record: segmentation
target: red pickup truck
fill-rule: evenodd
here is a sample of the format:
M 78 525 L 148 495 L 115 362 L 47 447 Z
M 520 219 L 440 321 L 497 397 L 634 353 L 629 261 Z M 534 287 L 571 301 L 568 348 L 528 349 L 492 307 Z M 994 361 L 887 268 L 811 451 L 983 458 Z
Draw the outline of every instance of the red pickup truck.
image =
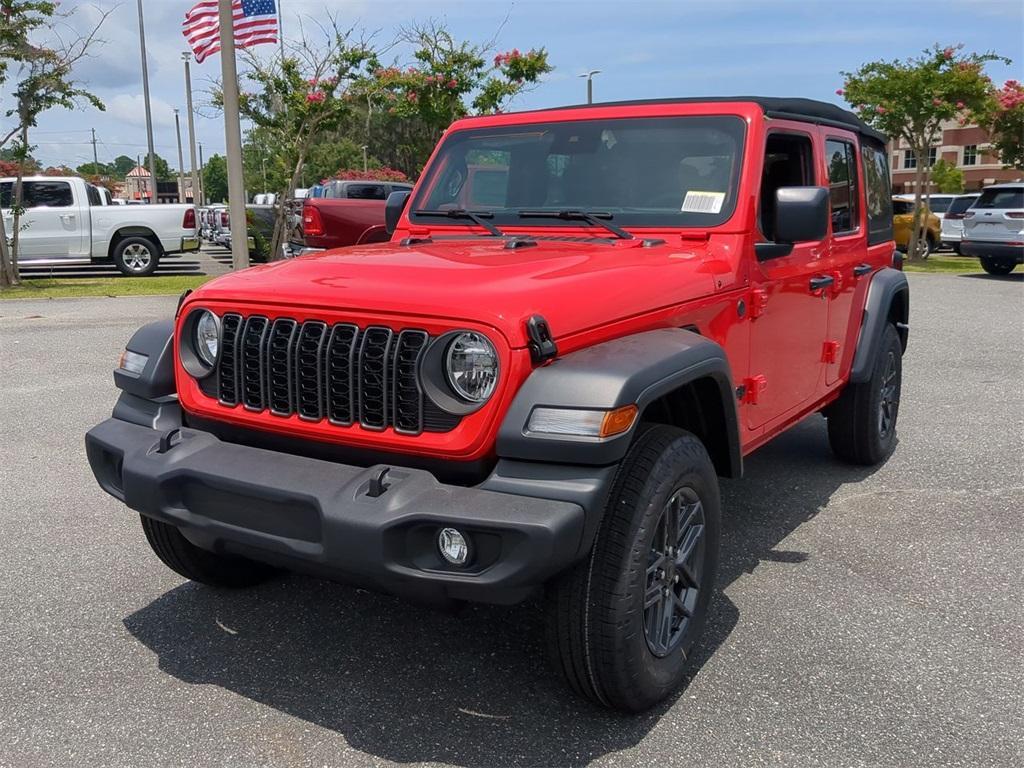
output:
M 308 197 L 303 201 L 299 226 L 291 228 L 290 249 L 296 255 L 346 246 L 387 241 L 390 237 L 385 230 L 384 208 L 388 196 L 394 191 L 411 191 L 412 184 L 389 182 L 336 180 L 324 185 L 322 196 Z

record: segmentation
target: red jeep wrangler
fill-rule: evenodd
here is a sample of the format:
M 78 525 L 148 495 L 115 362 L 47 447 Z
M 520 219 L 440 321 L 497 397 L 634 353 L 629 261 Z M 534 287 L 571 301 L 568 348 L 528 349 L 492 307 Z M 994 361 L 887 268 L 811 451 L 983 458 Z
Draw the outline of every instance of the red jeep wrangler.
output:
M 663 99 L 461 119 L 445 134 L 413 192 L 395 192 L 387 202 L 391 242 L 324 252 L 221 277 L 182 298 L 174 320 L 146 325 L 131 338 L 114 377 L 121 393 L 112 415 L 85 437 L 89 460 L 100 486 L 138 512 L 155 553 L 181 576 L 215 586 L 250 586 L 282 567 L 307 571 L 421 600 L 511 603 L 544 589 L 552 660 L 575 690 L 608 707 L 642 711 L 677 687 L 706 617 L 719 555 L 720 507 L 717 477 L 740 477 L 744 456 L 813 412 L 825 414 L 832 450 L 846 461 L 874 465 L 893 451 L 908 319 L 908 286 L 895 251 L 885 139 L 844 109 L 800 98 Z

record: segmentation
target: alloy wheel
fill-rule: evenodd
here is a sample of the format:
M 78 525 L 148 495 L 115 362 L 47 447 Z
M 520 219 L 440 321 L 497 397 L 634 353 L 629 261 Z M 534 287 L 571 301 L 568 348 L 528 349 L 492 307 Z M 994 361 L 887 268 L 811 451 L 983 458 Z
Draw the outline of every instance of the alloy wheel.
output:
M 654 534 L 647 565 L 643 613 L 645 637 L 650 650 L 655 656 L 665 657 L 678 648 L 689 627 L 697 605 L 704 556 L 705 524 L 703 505 L 693 488 L 684 487 L 672 494 L 663 509 Z
M 145 246 L 138 243 L 134 243 L 127 246 L 123 251 L 122 260 L 126 267 L 132 271 L 138 272 L 146 269 L 151 264 L 152 256 L 150 249 Z
M 878 420 L 879 434 L 882 439 L 887 438 L 895 422 L 899 399 L 897 390 L 898 384 L 896 380 L 897 370 L 895 353 L 890 351 L 887 356 L 881 384 L 881 393 Z

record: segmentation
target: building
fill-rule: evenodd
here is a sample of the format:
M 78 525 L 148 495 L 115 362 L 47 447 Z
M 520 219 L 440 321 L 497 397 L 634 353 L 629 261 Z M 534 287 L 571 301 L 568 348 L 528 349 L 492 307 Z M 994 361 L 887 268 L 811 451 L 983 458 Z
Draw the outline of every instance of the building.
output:
M 1005 169 L 994 152 L 986 132 L 975 124 L 962 126 L 956 121 L 948 121 L 942 124 L 942 138 L 930 149 L 929 165 L 942 159 L 961 170 L 964 175 L 964 191 L 976 191 L 990 184 L 1020 180 L 1024 174 L 1020 170 Z M 915 192 L 916 159 L 905 140 L 890 142 L 893 192 L 898 193 L 910 193 Z M 929 191 L 937 191 L 934 183 Z
M 122 196 L 126 199 L 133 200 L 150 201 L 152 194 L 151 176 L 148 169 L 141 166 L 137 166 L 126 175 Z M 164 203 L 193 202 L 193 195 L 190 174 L 184 179 L 184 190 L 179 189 L 179 181 L 157 181 L 157 202 Z

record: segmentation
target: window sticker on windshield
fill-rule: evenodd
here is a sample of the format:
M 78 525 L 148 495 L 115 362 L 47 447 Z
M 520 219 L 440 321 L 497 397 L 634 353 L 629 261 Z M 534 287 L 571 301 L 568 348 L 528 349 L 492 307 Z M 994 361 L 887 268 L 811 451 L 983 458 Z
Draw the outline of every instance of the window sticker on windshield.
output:
M 715 214 L 720 212 L 724 203 L 726 193 L 718 192 L 688 190 L 681 208 L 681 212 L 689 212 Z

